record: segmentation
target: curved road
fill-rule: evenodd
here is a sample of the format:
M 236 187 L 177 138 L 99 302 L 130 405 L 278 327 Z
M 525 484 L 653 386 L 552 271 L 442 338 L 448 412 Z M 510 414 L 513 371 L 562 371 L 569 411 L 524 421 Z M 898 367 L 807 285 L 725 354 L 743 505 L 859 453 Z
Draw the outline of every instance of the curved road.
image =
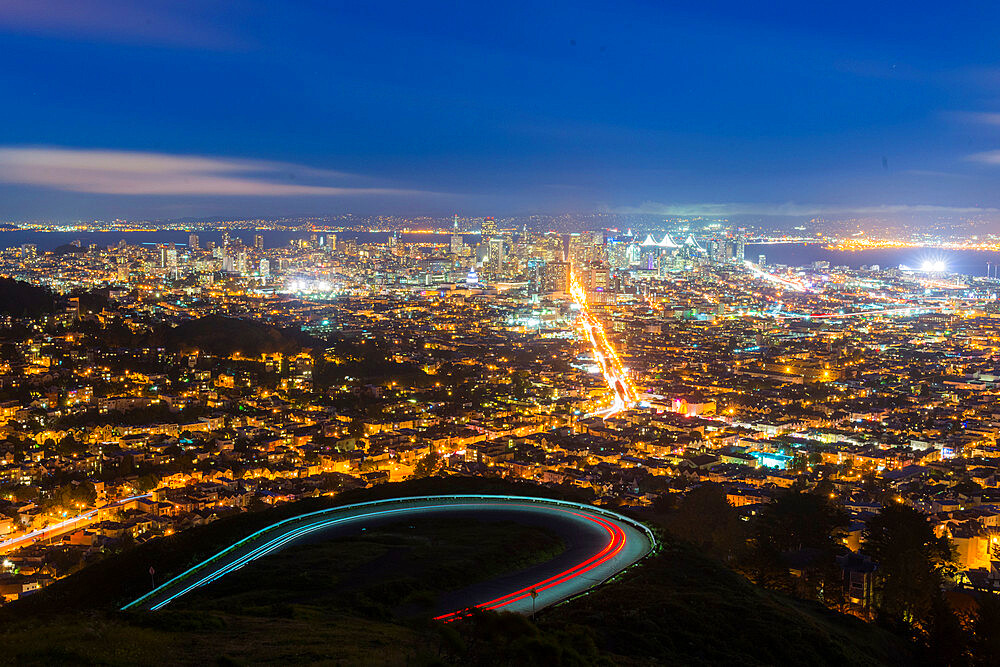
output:
M 444 612 L 436 618 L 447 622 L 460 616 L 463 610 L 472 607 L 526 613 L 554 604 L 598 585 L 641 559 L 651 551 L 655 543 L 652 533 L 642 524 L 609 510 L 571 502 L 540 498 L 512 496 L 461 495 L 413 497 L 370 502 L 327 509 L 298 516 L 276 523 L 236 543 L 127 605 L 121 609 L 158 610 L 184 595 L 277 550 L 336 532 L 356 531 L 414 516 L 449 517 L 459 522 L 464 518 L 496 518 L 544 526 L 558 533 L 567 543 L 567 551 L 552 560 L 516 573 L 443 595 Z

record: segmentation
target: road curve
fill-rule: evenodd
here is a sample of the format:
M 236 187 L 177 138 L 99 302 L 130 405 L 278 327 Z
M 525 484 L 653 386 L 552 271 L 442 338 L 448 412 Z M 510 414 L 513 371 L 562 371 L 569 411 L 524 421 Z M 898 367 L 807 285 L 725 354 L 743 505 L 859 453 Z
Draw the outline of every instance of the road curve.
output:
M 516 521 L 520 518 L 536 523 L 551 524 L 563 533 L 587 535 L 575 549 L 569 549 L 563 556 L 514 576 L 501 578 L 445 597 L 452 610 L 436 617 L 445 622 L 455 620 L 471 607 L 527 613 L 552 605 L 596 586 L 635 563 L 651 552 L 655 544 L 655 537 L 643 524 L 606 509 L 567 501 L 519 496 L 458 495 L 409 497 L 348 505 L 304 514 L 275 523 L 237 542 L 125 606 L 123 610 L 158 610 L 195 589 L 208 584 L 249 563 L 292 544 L 315 538 L 323 531 L 367 527 L 412 516 L 453 517 L 486 516 L 499 513 Z

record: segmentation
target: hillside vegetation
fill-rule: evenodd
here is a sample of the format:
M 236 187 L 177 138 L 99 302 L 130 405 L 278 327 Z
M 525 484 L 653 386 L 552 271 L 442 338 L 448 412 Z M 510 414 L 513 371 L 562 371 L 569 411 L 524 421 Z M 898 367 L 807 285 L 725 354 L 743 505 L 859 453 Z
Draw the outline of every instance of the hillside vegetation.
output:
M 342 494 L 338 499 L 315 499 L 227 519 L 122 553 L 56 584 L 35 597 L 0 609 L 0 644 L 7 648 L 0 661 L 12 664 L 162 664 L 166 655 L 172 664 L 382 664 L 405 665 L 458 664 L 485 665 L 738 664 L 880 665 L 915 662 L 908 645 L 889 633 L 858 620 L 764 590 L 685 545 L 668 538 L 658 553 L 606 586 L 539 614 L 535 622 L 519 616 L 489 613 L 446 626 L 431 621 L 418 610 L 440 589 L 467 584 L 470 571 L 482 578 L 544 558 L 557 546 L 535 530 L 514 524 L 472 522 L 457 530 L 438 522 L 408 522 L 406 526 L 387 526 L 370 534 L 303 546 L 239 573 L 218 589 L 206 589 L 175 608 L 154 613 L 115 612 L 120 603 L 148 589 L 148 564 L 156 562 L 158 576 L 169 576 L 239 537 L 273 521 L 327 505 L 403 495 L 485 493 L 552 495 L 552 490 L 526 484 L 466 478 L 420 480 Z M 528 541 L 540 544 L 536 550 L 517 547 Z

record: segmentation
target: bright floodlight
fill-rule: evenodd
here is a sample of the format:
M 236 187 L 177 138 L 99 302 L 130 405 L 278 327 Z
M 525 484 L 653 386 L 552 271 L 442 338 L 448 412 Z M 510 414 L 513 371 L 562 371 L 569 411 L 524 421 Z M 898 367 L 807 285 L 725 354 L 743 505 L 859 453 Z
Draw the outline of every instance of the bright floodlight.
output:
M 926 272 L 944 272 L 946 269 L 946 263 L 942 260 L 924 260 L 921 266 L 921 269 Z

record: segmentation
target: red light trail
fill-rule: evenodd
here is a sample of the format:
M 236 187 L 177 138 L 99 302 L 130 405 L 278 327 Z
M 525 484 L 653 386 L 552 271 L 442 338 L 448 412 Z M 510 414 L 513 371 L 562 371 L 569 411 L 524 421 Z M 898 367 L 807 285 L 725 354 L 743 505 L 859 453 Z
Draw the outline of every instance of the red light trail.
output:
M 610 539 L 601 551 L 573 567 L 537 583 L 501 597 L 478 604 L 474 609 L 489 610 L 495 610 L 530 596 L 533 592 L 537 593 L 551 588 L 581 575 L 601 565 L 617 555 L 624 548 L 626 541 L 626 535 L 620 527 L 599 517 L 594 517 L 574 512 L 570 513 L 589 520 L 600 525 L 608 532 Z M 440 620 L 447 623 L 469 615 L 471 611 L 467 609 L 463 609 L 436 617 L 435 620 Z

